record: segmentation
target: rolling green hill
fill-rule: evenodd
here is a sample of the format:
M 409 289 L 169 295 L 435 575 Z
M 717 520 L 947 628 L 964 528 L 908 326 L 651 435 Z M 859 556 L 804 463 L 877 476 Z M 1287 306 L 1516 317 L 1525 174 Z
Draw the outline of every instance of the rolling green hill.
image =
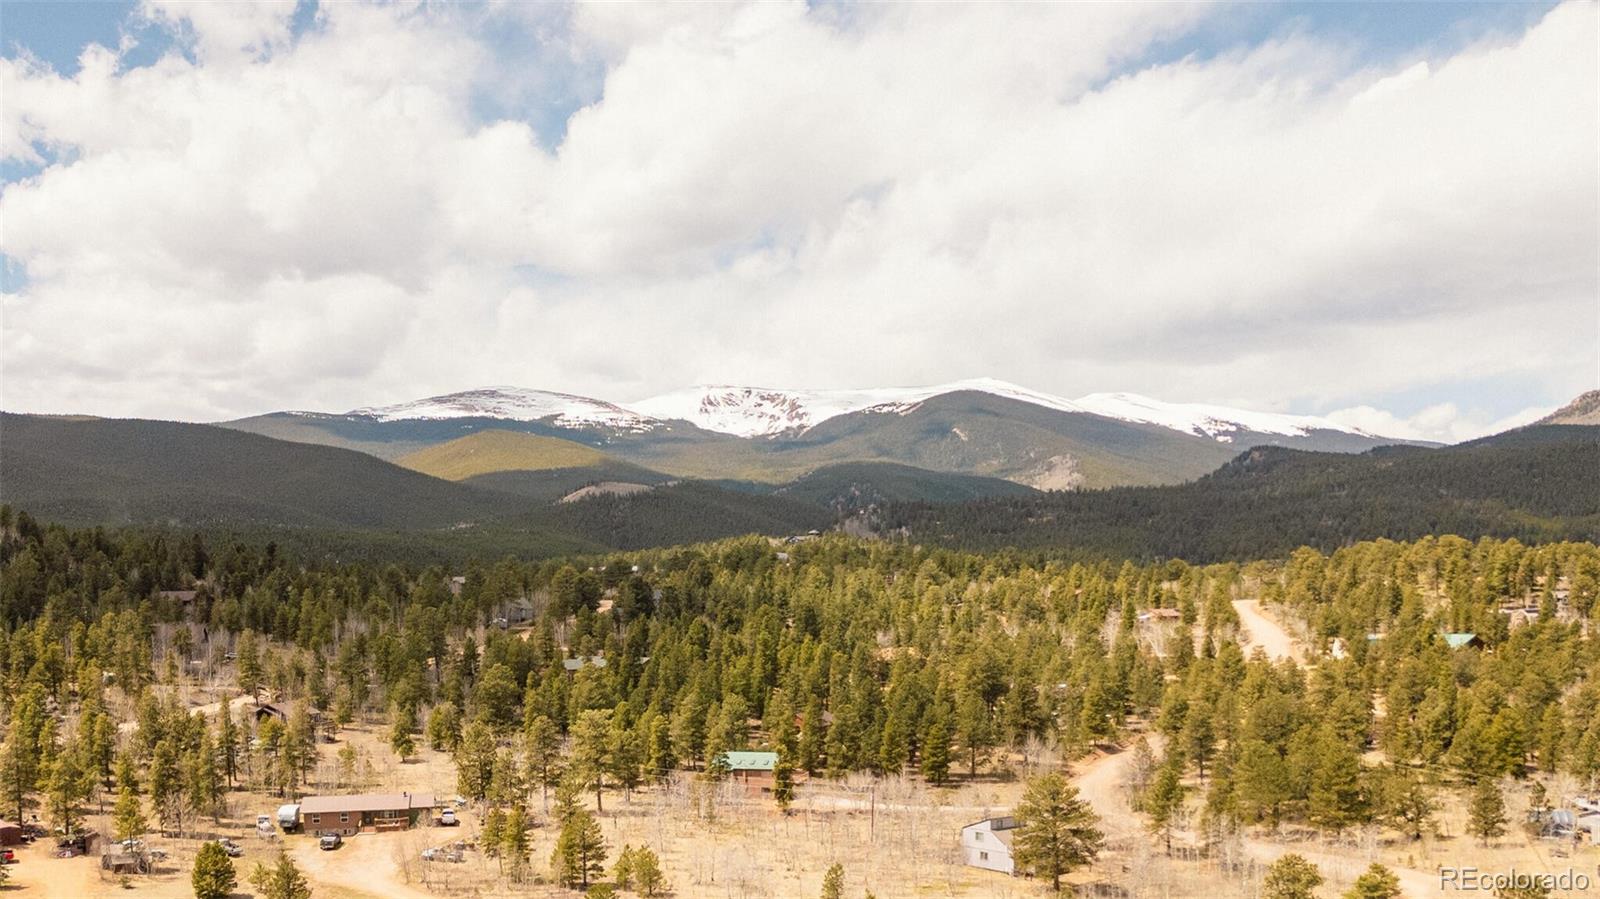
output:
M 1329 550 L 1365 538 L 1411 539 L 1431 534 L 1513 537 L 1529 542 L 1600 539 L 1600 427 L 1546 426 L 1522 429 L 1482 441 L 1447 448 L 1387 447 L 1352 456 L 1262 446 L 1241 454 L 1215 472 L 1190 484 L 1153 488 L 1122 488 L 1014 499 L 981 500 L 956 506 L 903 503 L 884 507 L 877 523 L 882 530 L 905 528 L 912 539 L 968 548 L 1013 547 L 1071 554 L 1179 557 L 1196 562 L 1283 554 L 1302 544 Z
M 279 441 L 214 426 L 139 420 L 73 420 L 8 414 L 0 415 L 0 491 L 5 501 L 49 520 L 85 524 L 161 522 L 190 527 L 280 525 L 288 526 L 423 529 L 454 527 L 499 518 L 517 510 L 519 504 L 507 497 L 439 480 L 357 452 L 328 447 Z
M 605 454 L 588 446 L 559 438 L 496 429 L 482 431 L 409 453 L 395 460 L 400 466 L 446 480 L 460 481 L 486 474 L 590 467 L 608 461 Z
M 822 507 L 789 498 L 753 495 L 702 484 L 682 484 L 630 497 L 603 497 L 563 505 L 554 500 L 589 482 L 624 479 L 658 485 L 666 476 L 596 454 L 601 461 L 588 467 L 490 473 L 459 482 L 442 480 L 351 450 L 278 440 L 218 427 L 185 423 L 0 414 L 0 501 L 45 520 L 78 525 L 148 525 L 179 530 L 253 534 L 344 557 L 412 556 L 439 558 L 485 553 L 533 556 L 710 539 L 752 532 L 786 534 L 829 525 L 833 515 Z
M 905 465 L 883 462 L 858 462 L 824 466 L 774 490 L 775 494 L 830 508 L 842 513 L 895 501 L 919 501 L 933 503 L 954 503 L 988 497 L 1015 497 L 1038 494 L 1032 488 L 1002 479 L 946 472 L 936 472 Z

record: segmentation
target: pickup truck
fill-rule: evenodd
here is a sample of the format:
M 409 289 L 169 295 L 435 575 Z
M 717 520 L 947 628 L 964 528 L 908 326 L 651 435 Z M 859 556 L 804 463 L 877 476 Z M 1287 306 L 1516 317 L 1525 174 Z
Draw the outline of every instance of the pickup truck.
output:
M 325 851 L 338 849 L 342 844 L 342 838 L 340 834 L 336 833 L 329 833 L 321 836 L 319 840 L 319 848 Z

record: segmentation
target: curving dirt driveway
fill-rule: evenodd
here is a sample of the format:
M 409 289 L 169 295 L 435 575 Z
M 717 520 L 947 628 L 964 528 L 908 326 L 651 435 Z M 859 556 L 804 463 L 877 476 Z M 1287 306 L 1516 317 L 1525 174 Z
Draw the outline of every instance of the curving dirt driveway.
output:
M 1234 600 L 1232 604 L 1240 619 L 1245 652 L 1247 656 L 1257 647 L 1261 648 L 1271 660 L 1289 659 L 1303 664 L 1307 657 L 1303 647 L 1286 632 L 1282 626 L 1262 611 L 1258 600 Z

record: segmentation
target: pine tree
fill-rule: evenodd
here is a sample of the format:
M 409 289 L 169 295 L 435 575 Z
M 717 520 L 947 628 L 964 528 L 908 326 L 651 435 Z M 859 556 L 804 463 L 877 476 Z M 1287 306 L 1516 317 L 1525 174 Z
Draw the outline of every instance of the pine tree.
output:
M 560 781 L 563 773 L 561 751 L 561 736 L 554 722 L 545 715 L 535 715 L 526 720 L 523 739 L 528 773 L 527 782 L 540 784 L 543 808 L 548 812 L 549 804 L 549 789 Z
M 1174 757 L 1162 765 L 1143 798 L 1142 808 L 1150 817 L 1150 830 L 1163 837 L 1166 853 L 1171 856 L 1171 835 L 1184 804 L 1186 789 L 1182 783 L 1178 759 Z
M 1354 883 L 1350 890 L 1344 894 L 1343 899 L 1399 899 L 1402 895 L 1397 875 L 1381 863 L 1374 862 Z
M 187 759 L 184 772 L 185 792 L 190 804 L 199 812 L 210 811 L 216 817 L 223 790 L 222 782 L 223 778 L 219 769 L 217 755 L 209 731 L 202 730 L 200 743 Z
M 950 755 L 950 732 L 943 714 L 936 713 L 934 720 L 929 727 L 922 746 L 921 771 L 925 780 L 930 784 L 941 785 L 949 781 Z
M 993 743 L 993 734 L 991 716 L 981 697 L 975 694 L 968 694 L 957 708 L 957 720 L 956 743 L 967 758 L 970 777 L 975 777 L 978 765 L 986 756 Z
M 1401 830 L 1414 840 L 1421 839 L 1424 831 L 1430 827 L 1435 810 L 1435 804 L 1427 786 L 1417 774 L 1397 767 L 1390 767 L 1383 772 L 1380 781 L 1380 796 L 1383 818 L 1397 829 Z
M 393 720 L 390 735 L 390 744 L 392 749 L 399 757 L 402 763 L 415 754 L 416 748 L 412 733 L 416 724 L 415 713 L 411 711 L 409 705 L 397 704 L 393 710 Z
M 572 748 L 571 765 L 573 773 L 585 784 L 594 788 L 597 802 L 597 811 L 603 813 L 603 791 L 605 780 L 611 761 L 610 721 L 612 712 L 604 710 L 589 710 L 582 713 L 572 729 Z
M 633 871 L 634 863 L 634 851 L 631 845 L 625 844 L 619 853 L 617 860 L 612 870 L 612 879 L 618 888 L 626 890 L 632 889 L 634 877 Z
M 1497 837 L 1505 833 L 1506 813 L 1504 802 L 1500 789 L 1492 779 L 1482 778 L 1474 789 L 1469 808 L 1468 832 L 1479 838 L 1481 844 L 1487 846 Z
M 1291 797 L 1292 779 L 1286 762 L 1278 752 L 1260 740 L 1251 739 L 1244 742 L 1239 751 L 1239 759 L 1231 771 L 1235 804 L 1242 816 L 1251 821 L 1266 820 L 1275 830 L 1280 822 L 1284 805 Z
M 49 817 L 58 829 L 65 833 L 74 833 L 79 819 L 78 806 L 84 795 L 84 786 L 83 772 L 74 754 L 69 752 L 60 752 L 48 766 L 48 773 L 44 786 Z
M 1095 860 L 1104 841 L 1103 835 L 1097 827 L 1098 819 L 1071 784 L 1059 774 L 1051 773 L 1036 778 L 1029 782 L 1022 800 L 1015 810 L 1019 825 L 1014 841 L 1014 855 L 1019 868 L 1051 878 L 1053 891 L 1060 892 L 1060 876 Z
M 502 858 L 510 860 L 513 864 L 513 871 L 521 871 L 526 867 L 530 850 L 528 831 L 529 824 L 526 815 L 520 806 L 513 806 L 506 814 L 500 837 L 500 851 Z
M 459 708 L 453 703 L 446 701 L 434 707 L 428 718 L 427 735 L 429 745 L 436 750 L 450 752 L 456 749 L 461 738 L 461 714 Z
M 164 739 L 156 743 L 149 769 L 150 795 L 164 829 L 174 830 L 181 833 L 184 801 L 184 787 L 181 768 L 176 749 L 170 740 Z
M 121 842 L 142 836 L 148 829 L 142 802 L 138 794 L 127 783 L 119 788 L 118 796 L 113 811 L 113 833 L 116 840 Z
M 472 800 L 483 800 L 491 787 L 496 756 L 495 740 L 486 723 L 475 721 L 465 727 L 461 742 L 456 751 L 455 756 L 458 777 L 457 788 L 462 795 Z
M 551 864 L 554 875 L 561 884 L 570 888 L 587 888 L 589 881 L 602 875 L 605 869 L 606 846 L 599 823 L 587 810 L 578 808 L 563 823 L 552 855 Z
M 280 851 L 275 863 L 270 867 L 263 863 L 258 863 L 250 877 L 250 882 L 259 891 L 260 899 L 311 899 L 312 891 L 304 876 L 292 859 L 284 852 Z
M 253 631 L 246 630 L 239 636 L 236 646 L 237 679 L 240 689 L 254 697 L 258 697 L 263 677 L 261 663 L 259 656 L 256 637 Z
M 500 847 L 505 827 L 505 812 L 498 806 L 494 806 L 485 816 L 481 828 L 480 843 L 485 853 L 493 857 L 498 857 L 500 853 Z
M 237 884 L 237 876 L 233 862 L 219 842 L 205 842 L 197 853 L 191 880 L 196 899 L 226 899 Z
M 1318 761 L 1309 790 L 1309 812 L 1311 820 L 1320 827 L 1335 834 L 1368 819 L 1368 803 L 1362 780 L 1362 768 L 1359 756 L 1349 744 L 1337 736 L 1332 727 L 1325 726 L 1319 731 L 1317 752 Z
M 783 813 L 787 814 L 794 798 L 794 766 L 785 755 L 780 754 L 773 771 L 774 779 L 772 792 L 774 800 Z
M 827 869 L 822 883 L 821 899 L 842 899 L 844 882 L 844 869 L 842 864 L 836 862 Z
M 654 897 L 670 891 L 670 887 L 666 880 L 656 853 L 645 845 L 635 849 L 630 868 L 633 882 L 640 895 L 647 897 Z
M 229 712 L 229 707 L 225 702 L 218 713 L 218 733 L 217 742 L 218 756 L 227 780 L 228 787 L 232 789 L 237 774 L 240 745 L 240 731 Z
M 1315 889 L 1324 881 L 1317 866 L 1294 852 L 1282 856 L 1269 866 L 1263 879 L 1261 893 L 1262 899 L 1314 899 Z
M 646 767 L 649 777 L 663 781 L 677 765 L 676 751 L 672 741 L 670 720 L 665 715 L 656 715 L 651 721 L 648 733 L 648 749 Z
M 615 784 L 623 789 L 626 797 L 641 783 L 641 769 L 645 761 L 644 750 L 634 729 L 626 727 L 620 716 L 614 716 L 611 725 L 608 744 L 607 772 Z
M 10 720 L 4 745 L 0 749 L 0 787 L 16 812 L 15 819 L 23 822 L 27 795 L 38 788 L 39 781 L 44 772 L 44 762 L 49 756 L 41 752 L 41 742 L 50 725 L 46 704 L 47 695 L 42 685 L 34 682 L 16 698 L 10 711 Z

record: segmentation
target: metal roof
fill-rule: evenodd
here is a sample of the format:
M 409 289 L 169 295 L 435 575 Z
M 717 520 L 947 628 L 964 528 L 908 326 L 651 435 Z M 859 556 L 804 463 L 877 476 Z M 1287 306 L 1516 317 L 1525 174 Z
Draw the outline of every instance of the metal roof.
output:
M 304 797 L 300 802 L 301 814 L 312 814 L 338 812 L 389 811 L 433 808 L 437 805 L 431 793 L 400 793 L 396 794 L 360 794 Z
M 732 771 L 773 771 L 779 757 L 776 752 L 754 751 L 734 751 L 724 753 L 723 756 L 727 763 L 728 769 Z

